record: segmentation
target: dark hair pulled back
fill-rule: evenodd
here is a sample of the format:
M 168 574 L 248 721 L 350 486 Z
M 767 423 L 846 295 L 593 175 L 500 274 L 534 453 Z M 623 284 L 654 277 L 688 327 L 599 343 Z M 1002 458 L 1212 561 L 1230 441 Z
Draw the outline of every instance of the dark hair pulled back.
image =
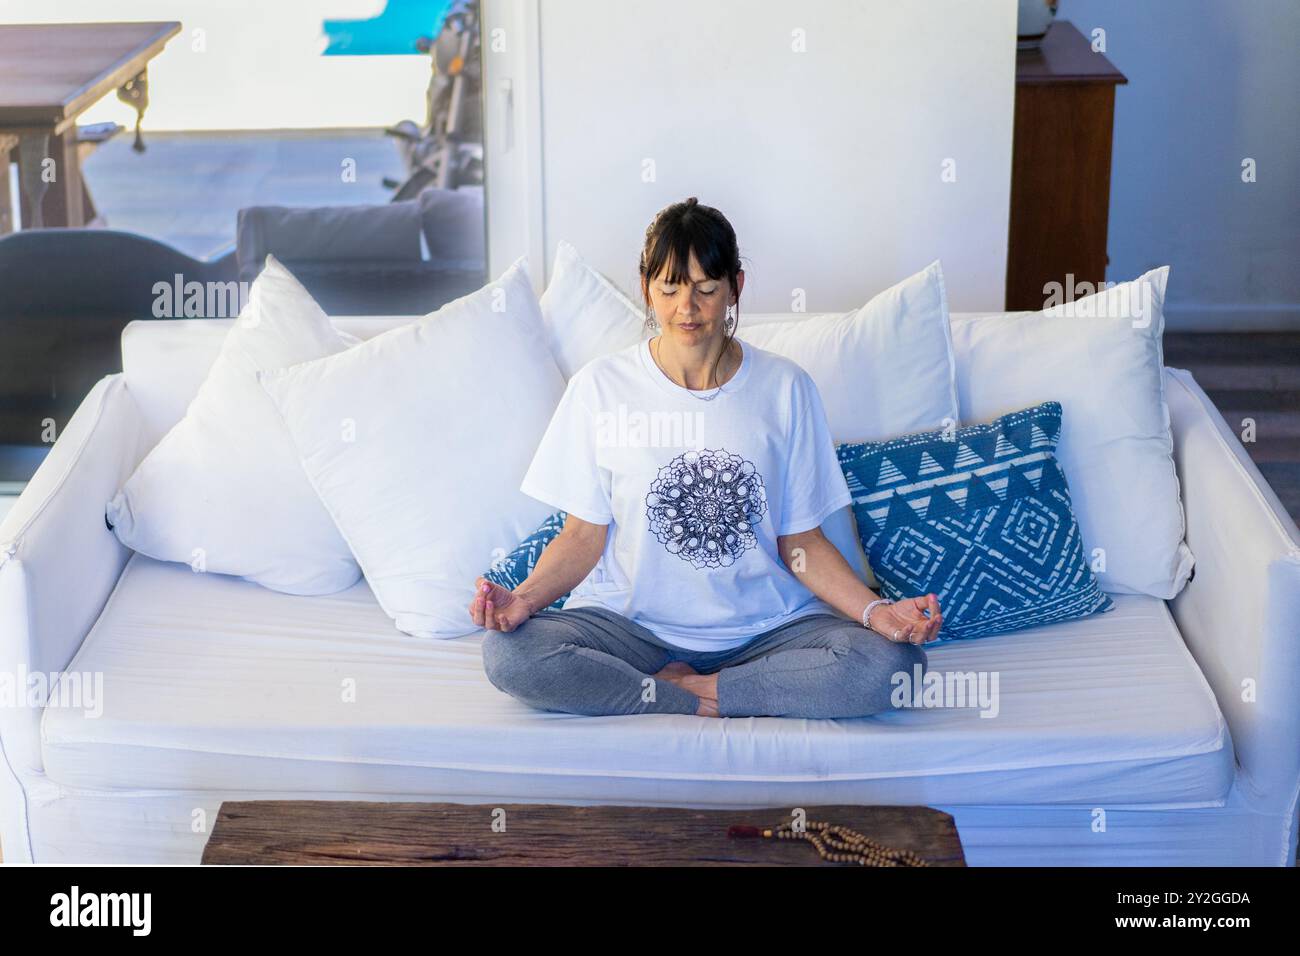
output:
M 701 204 L 695 196 L 660 209 L 647 229 L 639 265 L 646 311 L 646 327 L 651 326 L 649 282 L 662 275 L 671 285 L 689 282 L 688 270 L 692 250 L 706 277 L 716 280 L 727 279 L 732 297 L 736 298 L 736 323 L 726 334 L 713 371 L 716 379 L 717 363 L 728 351 L 739 323 L 738 274 L 742 268 L 735 231 L 724 215 L 714 207 Z

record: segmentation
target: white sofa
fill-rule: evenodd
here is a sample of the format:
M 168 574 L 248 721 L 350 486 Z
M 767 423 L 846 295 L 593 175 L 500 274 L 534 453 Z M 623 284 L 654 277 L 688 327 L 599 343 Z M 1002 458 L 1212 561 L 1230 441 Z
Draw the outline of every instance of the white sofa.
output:
M 1000 712 L 988 720 L 975 709 L 910 710 L 850 722 L 760 718 L 719 720 L 669 715 L 593 718 L 534 711 L 495 690 L 481 671 L 480 635 L 438 643 L 398 633 L 363 583 L 332 597 L 296 597 L 131 554 L 104 525 L 104 504 L 182 412 L 215 355 L 228 321 L 131 323 L 123 335 L 125 373 L 106 377 L 91 391 L 0 528 L 0 674 L 103 673 L 102 714 L 65 707 L 0 707 L 0 837 L 6 862 L 196 862 L 223 799 L 343 799 L 646 804 L 736 808 L 844 803 L 927 804 L 954 814 L 970 864 L 1281 865 L 1294 863 L 1300 786 L 1300 534 L 1238 441 L 1187 371 L 1166 369 L 1177 463 L 1196 575 L 1175 600 L 1115 594 L 1116 611 L 1046 628 L 932 648 L 930 664 L 945 671 L 996 671 L 1000 676 Z M 339 326 L 363 338 L 408 319 L 338 319 Z

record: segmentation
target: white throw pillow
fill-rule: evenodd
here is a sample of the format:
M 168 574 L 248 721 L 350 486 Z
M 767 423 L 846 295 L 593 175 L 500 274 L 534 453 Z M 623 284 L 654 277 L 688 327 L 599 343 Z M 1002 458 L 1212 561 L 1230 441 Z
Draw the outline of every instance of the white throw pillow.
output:
M 965 423 L 988 421 L 1010 411 L 1052 399 L 1061 403 L 1064 416 L 1056 456 L 1066 475 L 1086 554 L 1104 591 L 1173 598 L 1183 587 L 1193 568 L 1193 555 L 1184 541 L 1185 530 L 1163 374 L 1163 306 L 1169 267 L 1161 267 L 1138 278 L 1068 304 L 1039 312 L 967 317 L 952 322 L 961 416 Z
M 619 350 L 639 341 L 645 316 L 643 312 L 607 278 L 587 264 L 569 242 L 559 240 L 549 282 L 540 300 L 540 307 L 549 345 L 566 380 L 590 360 Z
M 565 382 L 548 348 L 525 257 L 520 259 L 496 281 L 413 323 L 387 331 L 337 355 L 260 375 L 263 387 L 279 409 L 309 480 L 351 547 L 380 605 L 402 631 L 420 637 L 453 638 L 476 631 L 468 613 L 475 578 L 499 555 L 508 552 L 554 510 L 518 491 L 525 472 L 563 391 Z
M 270 255 L 251 288 L 248 301 L 226 336 L 218 356 L 183 417 L 149 453 L 106 508 L 106 518 L 122 544 L 153 558 L 190 564 L 195 570 L 237 575 L 279 592 L 309 595 L 333 593 L 353 585 L 361 575 L 359 567 L 307 480 L 275 408 L 259 385 L 257 371 L 315 359 L 344 350 L 346 345 L 316 302 L 283 265 Z
M 811 375 L 822 398 L 835 442 L 878 441 L 914 432 L 957 426 L 958 407 L 946 290 L 939 261 L 872 298 L 867 304 L 854 311 L 746 326 L 742 315 L 737 338 L 791 359 Z

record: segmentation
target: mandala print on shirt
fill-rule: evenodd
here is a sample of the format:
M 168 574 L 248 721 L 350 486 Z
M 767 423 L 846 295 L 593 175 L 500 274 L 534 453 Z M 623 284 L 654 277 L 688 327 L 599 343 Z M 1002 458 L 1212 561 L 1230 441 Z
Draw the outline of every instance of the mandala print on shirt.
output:
M 768 510 L 764 482 L 753 463 L 725 450 L 685 451 L 660 470 L 646 498 L 650 530 L 668 551 L 688 561 L 697 569 L 728 567 L 757 542 L 754 527 Z

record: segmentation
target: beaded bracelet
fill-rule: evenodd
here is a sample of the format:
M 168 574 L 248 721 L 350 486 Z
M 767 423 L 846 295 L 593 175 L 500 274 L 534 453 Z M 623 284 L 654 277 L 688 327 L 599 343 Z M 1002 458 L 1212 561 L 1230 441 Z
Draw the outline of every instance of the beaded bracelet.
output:
M 889 604 L 896 603 L 891 599 L 885 598 L 881 598 L 872 601 L 867 604 L 862 615 L 862 624 L 864 628 L 871 629 L 869 622 L 869 616 L 872 609 L 876 606 L 882 604 Z

